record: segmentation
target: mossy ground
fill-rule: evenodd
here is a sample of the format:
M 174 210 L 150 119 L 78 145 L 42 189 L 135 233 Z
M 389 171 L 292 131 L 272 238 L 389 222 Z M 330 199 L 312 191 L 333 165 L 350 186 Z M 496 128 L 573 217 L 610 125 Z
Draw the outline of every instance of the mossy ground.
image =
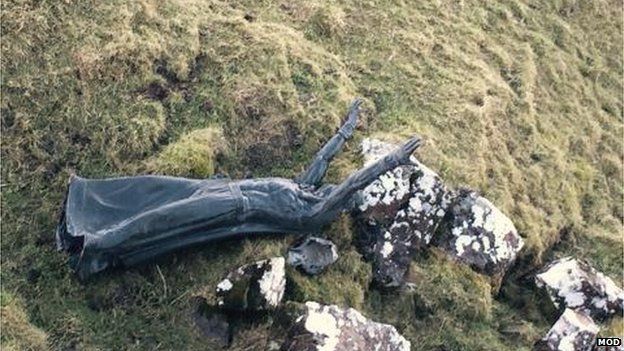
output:
M 622 284 L 623 169 L 622 164 L 622 7 L 617 1 L 531 0 L 427 2 L 380 1 L 285 2 L 251 1 L 10 1 L 2 4 L 2 123 L 2 318 L 13 325 L 3 327 L 2 348 L 105 349 L 202 349 L 208 346 L 192 326 L 190 297 L 209 290 L 230 267 L 284 252 L 292 238 L 272 237 L 225 242 L 165 258 L 156 264 L 104 275 L 81 285 L 67 268 L 65 255 L 55 252 L 52 232 L 69 173 L 98 177 L 149 172 L 203 177 L 214 171 L 228 173 L 233 177 L 274 175 L 290 177 L 301 171 L 324 140 L 335 131 L 351 98 L 365 96 L 362 128 L 333 166 L 328 179 L 338 181 L 359 165 L 355 147 L 362 135 L 385 135 L 397 141 L 418 133 L 427 141 L 417 156 L 453 186 L 468 186 L 480 190 L 513 219 L 527 243 L 514 279 L 550 258 L 570 253 L 587 259 Z M 544 334 L 552 320 L 540 314 L 531 290 L 511 281 L 497 296 L 472 272 L 433 255 L 414 261 L 415 291 L 399 294 L 369 289 L 370 267 L 353 251 L 349 219 L 343 218 L 326 232 L 339 243 L 342 259 L 321 277 L 307 278 L 292 272 L 294 282 L 289 297 L 296 300 L 314 299 L 356 307 L 377 320 L 395 324 L 418 349 L 488 350 L 528 349 L 536 337 Z M 268 320 L 261 318 L 238 330 L 233 349 L 256 349 L 268 344 Z M 621 329 L 621 320 L 611 323 L 611 329 Z

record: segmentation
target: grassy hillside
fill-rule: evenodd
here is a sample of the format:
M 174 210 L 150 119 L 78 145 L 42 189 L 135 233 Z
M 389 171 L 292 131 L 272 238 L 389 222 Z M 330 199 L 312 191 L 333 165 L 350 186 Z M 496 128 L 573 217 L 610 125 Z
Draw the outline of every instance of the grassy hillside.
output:
M 340 247 L 341 259 L 325 274 L 311 279 L 289 271 L 294 283 L 287 298 L 301 302 L 309 299 L 355 307 L 376 320 L 394 324 L 420 350 L 526 350 L 552 324 L 552 316 L 541 315 L 533 292 L 523 285 L 522 276 L 549 259 L 567 254 L 586 258 L 622 285 L 623 165 L 622 7 L 619 1 L 530 0 L 468 1 L 226 1 L 196 0 L 35 1 L 9 0 L 2 3 L 1 25 L 2 237 L 2 348 L 10 349 L 203 349 L 209 347 L 192 325 L 192 295 L 202 294 L 212 300 L 212 289 L 222 274 L 235 265 L 284 253 L 293 237 L 274 237 L 224 243 L 163 259 L 157 264 L 105 275 L 81 285 L 67 268 L 65 255 L 54 251 L 54 226 L 68 177 L 73 172 L 90 177 L 151 173 L 204 177 L 219 171 L 235 177 L 274 175 L 290 177 L 300 172 L 316 150 L 336 129 L 351 98 L 365 97 L 362 129 L 334 164 L 328 178 L 336 182 L 358 166 L 357 143 L 364 134 L 397 141 L 418 133 L 427 142 L 417 156 L 451 185 L 479 189 L 512 219 L 527 242 L 520 261 L 498 295 L 482 277 L 435 254 L 415 260 L 410 278 L 417 286 L 411 293 L 385 293 L 369 288 L 370 267 L 353 248 L 351 225 L 345 217 L 326 231 Z M 271 329 L 271 316 L 261 316 L 237 326 L 233 350 L 262 349 L 280 331 Z M 610 328 L 622 329 L 621 319 Z

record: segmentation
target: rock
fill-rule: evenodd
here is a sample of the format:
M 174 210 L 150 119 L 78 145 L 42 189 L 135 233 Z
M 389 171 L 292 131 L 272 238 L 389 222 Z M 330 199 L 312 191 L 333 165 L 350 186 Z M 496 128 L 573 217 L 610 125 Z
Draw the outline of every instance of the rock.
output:
M 335 262 L 338 258 L 338 254 L 336 246 L 334 243 L 328 240 L 315 237 L 306 237 L 306 238 L 298 242 L 288 250 L 288 256 L 287 260 L 288 264 L 299 268 L 311 275 L 316 275 L 323 271 L 326 267 Z
M 445 214 L 452 195 L 446 188 L 439 177 L 431 170 L 412 157 L 413 165 L 400 166 L 384 174 L 362 191 L 356 218 L 360 229 L 359 246 L 365 256 L 373 265 L 373 277 L 375 282 L 384 287 L 395 287 L 401 285 L 414 253 L 429 245 L 435 231 Z M 367 165 L 393 150 L 397 146 L 372 139 L 365 139 L 362 143 L 362 151 Z
M 400 207 L 406 203 L 409 194 L 411 170 L 412 166 L 400 166 L 381 176 L 375 181 L 365 188 L 361 193 L 362 198 L 359 204 L 359 209 L 362 213 L 364 217 L 376 222 L 384 222 L 391 221 L 395 216 Z M 361 145 L 364 158 L 364 165 L 367 166 L 391 152 L 396 146 L 391 144 L 372 139 L 364 139 Z
M 439 229 L 439 235 L 433 243 L 453 258 L 468 265 L 478 272 L 490 276 L 497 287 L 507 270 L 512 264 L 524 243 L 510 219 L 506 216 L 488 200 L 480 196 L 473 190 L 461 189 L 449 208 L 447 217 Z
M 586 314 L 596 320 L 604 320 L 615 314 L 619 315 L 623 314 L 624 298 L 624 292 L 609 278 L 597 271 L 586 262 L 569 257 L 566 257 L 552 262 L 536 275 L 536 285 L 545 290 L 555 307 L 561 310 L 568 308 Z
M 570 309 L 566 309 L 563 314 L 552 327 L 544 338 L 537 342 L 534 347 L 534 351 L 589 351 L 593 348 L 599 328 L 590 317 Z
M 410 350 L 410 342 L 400 335 L 393 326 L 372 321 L 368 319 L 353 308 L 344 309 L 334 305 L 324 305 L 314 302 L 306 302 L 303 314 L 298 317 L 290 330 L 281 350 L 332 351 L 344 350 L 363 351 L 375 350 L 382 351 L 399 351 Z
M 203 336 L 221 347 L 225 347 L 229 346 L 232 337 L 231 330 L 227 315 L 220 312 L 209 307 L 203 298 L 199 298 L 197 302 L 197 307 L 192 316 L 193 322 L 201 334 Z
M 282 256 L 260 261 L 251 264 L 242 266 L 235 270 L 230 272 L 217 286 L 216 290 L 217 300 L 217 305 L 225 309 L 242 310 L 262 310 L 271 309 L 277 307 L 280 303 L 284 294 L 286 281 L 285 274 L 285 260 Z

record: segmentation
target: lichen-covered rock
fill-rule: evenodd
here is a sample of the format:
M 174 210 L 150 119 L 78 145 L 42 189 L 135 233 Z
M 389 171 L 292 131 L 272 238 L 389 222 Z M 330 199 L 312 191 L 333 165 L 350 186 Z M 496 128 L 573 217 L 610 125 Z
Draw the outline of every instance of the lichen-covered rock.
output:
M 344 309 L 334 305 L 324 305 L 314 302 L 306 302 L 302 315 L 297 318 L 281 348 L 284 351 L 298 350 L 313 351 L 336 351 L 340 350 L 363 351 L 375 350 L 380 351 L 403 351 L 410 350 L 410 343 L 391 325 L 379 323 L 369 320 L 353 308 Z
M 566 309 L 562 315 L 552 327 L 544 338 L 537 342 L 534 347 L 534 351 L 589 351 L 593 348 L 599 328 L 590 317 L 570 309 Z
M 594 320 L 604 320 L 613 315 L 619 315 L 623 314 L 624 298 L 624 292 L 608 277 L 597 271 L 586 262 L 569 257 L 566 257 L 552 262 L 536 275 L 536 286 L 544 289 L 557 309 L 569 308 L 591 316 Z
M 446 188 L 439 177 L 431 170 L 412 157 L 413 165 L 400 166 L 384 174 L 362 191 L 356 217 L 360 231 L 360 248 L 368 260 L 372 262 L 375 282 L 386 287 L 399 286 L 402 282 L 412 257 L 417 250 L 428 245 L 450 202 L 451 194 Z M 365 139 L 362 143 L 362 151 L 366 164 L 373 162 L 393 150 L 397 146 L 372 139 Z
M 404 165 L 396 168 L 382 175 L 375 181 L 365 188 L 361 193 L 361 201 L 359 204 L 359 209 L 362 213 L 363 217 L 367 218 L 371 221 L 381 222 L 385 222 L 393 219 L 399 209 L 408 199 L 410 187 L 410 180 L 413 166 Z M 364 159 L 364 165 L 367 166 L 391 152 L 397 145 L 386 143 L 373 139 L 363 139 L 361 146 Z
M 439 234 L 436 238 L 434 244 L 439 247 L 453 258 L 468 265 L 478 272 L 492 277 L 493 282 L 497 285 L 513 262 L 517 254 L 523 246 L 523 241 L 511 220 L 490 202 L 473 191 L 462 189 L 449 207 L 447 216 L 440 228 Z
M 243 310 L 262 310 L 275 308 L 280 304 L 285 290 L 286 281 L 285 272 L 285 260 L 282 256 L 260 261 L 251 264 L 242 266 L 235 270 L 230 272 L 217 286 L 216 290 L 217 300 L 217 305 L 226 309 Z
M 311 275 L 315 275 L 323 271 L 328 266 L 335 262 L 338 258 L 338 254 L 336 246 L 333 242 L 325 239 L 314 237 L 308 237 L 296 243 L 288 249 L 288 256 L 287 260 L 288 264 L 299 268 Z

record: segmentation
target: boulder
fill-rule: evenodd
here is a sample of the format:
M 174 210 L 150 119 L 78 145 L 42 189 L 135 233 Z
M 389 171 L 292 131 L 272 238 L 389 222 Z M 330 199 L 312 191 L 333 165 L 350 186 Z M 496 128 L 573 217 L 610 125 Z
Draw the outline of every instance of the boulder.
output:
M 562 315 L 552 327 L 544 338 L 537 342 L 534 347 L 534 351 L 591 351 L 595 343 L 595 338 L 599 330 L 599 328 L 590 317 L 576 311 L 567 308 Z
M 319 274 L 321 272 L 328 266 L 334 263 L 338 258 L 338 254 L 336 246 L 333 242 L 325 239 L 314 237 L 307 237 L 299 241 L 289 248 L 287 260 L 288 264 L 301 269 L 308 274 L 313 275 Z
M 383 351 L 403 351 L 410 350 L 410 343 L 391 325 L 379 323 L 369 320 L 353 308 L 344 309 L 334 305 L 322 305 L 316 302 L 306 302 L 301 314 L 290 329 L 281 349 L 282 350 L 330 351 L 339 350 L 366 351 L 372 350 Z
M 393 287 L 401 285 L 414 253 L 429 245 L 435 231 L 445 214 L 452 195 L 446 188 L 439 177 L 431 170 L 412 157 L 413 165 L 400 166 L 382 175 L 361 192 L 356 215 L 359 232 L 359 247 L 366 259 L 373 263 L 373 278 L 376 283 L 385 287 Z M 365 164 L 369 164 L 393 150 L 397 146 L 372 139 L 366 139 L 361 143 Z
M 585 261 L 567 257 L 552 262 L 545 267 L 535 277 L 537 286 L 545 290 L 550 299 L 557 309 L 561 310 L 568 308 L 586 314 L 596 320 L 602 321 L 614 315 L 622 315 L 624 303 L 624 292 L 608 277 L 594 269 Z
M 489 201 L 475 192 L 467 189 L 461 189 L 449 207 L 447 216 L 439 229 L 439 234 L 433 243 L 453 258 L 472 267 L 475 271 L 490 276 L 495 286 L 499 284 L 507 270 L 512 264 L 523 245 L 523 241 L 511 220 Z
M 238 310 L 260 310 L 273 309 L 279 305 L 283 297 L 286 283 L 285 270 L 285 260 L 282 256 L 260 261 L 251 264 L 242 266 L 231 272 L 216 287 L 217 305 L 225 309 Z

